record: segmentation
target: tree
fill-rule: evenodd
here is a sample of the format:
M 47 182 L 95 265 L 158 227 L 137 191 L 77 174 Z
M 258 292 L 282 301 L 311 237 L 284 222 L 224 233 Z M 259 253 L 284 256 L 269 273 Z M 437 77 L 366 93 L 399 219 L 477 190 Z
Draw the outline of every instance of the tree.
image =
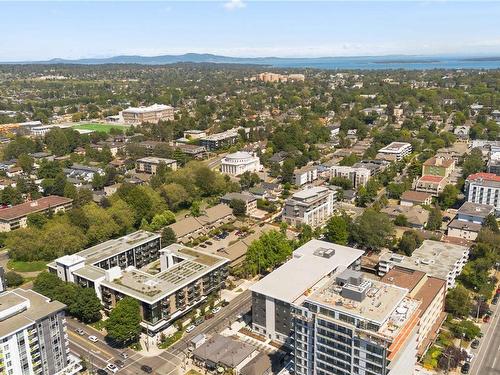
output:
M 485 221 L 483 225 L 483 227 L 490 229 L 491 231 L 495 233 L 499 233 L 500 232 L 496 218 L 494 214 L 489 214 L 485 219 Z
M 77 291 L 77 297 L 74 302 L 69 308 L 70 314 L 74 316 L 81 321 L 87 324 L 99 321 L 102 317 L 100 310 L 102 309 L 102 305 L 93 288 L 85 288 L 79 287 Z
M 162 186 L 160 190 L 160 193 L 165 200 L 170 209 L 175 211 L 179 209 L 184 206 L 186 206 L 190 203 L 191 199 L 190 195 L 185 188 L 181 185 L 177 183 L 170 183 Z
M 141 318 L 139 302 L 131 297 L 125 297 L 117 303 L 114 309 L 110 312 L 108 321 L 106 320 L 107 339 L 113 343 L 122 346 L 137 341 L 141 331 L 141 325 L 140 327 Z
M 452 345 L 446 348 L 442 353 L 438 361 L 438 367 L 449 372 L 448 370 L 456 368 L 460 363 L 466 359 L 467 355 L 465 351 Z
M 408 226 L 408 221 L 407 217 L 403 214 L 398 214 L 394 220 L 394 224 L 397 226 Z
M 177 240 L 175 233 L 172 228 L 168 227 L 166 227 L 162 230 L 162 234 L 161 241 L 162 246 L 167 246 L 178 241 Z
M 462 174 L 465 179 L 470 175 L 479 172 L 483 171 L 484 167 L 484 163 L 481 149 L 475 147 L 465 158 L 462 167 Z
M 242 216 L 246 215 L 246 202 L 240 199 L 232 199 L 230 203 L 230 206 L 233 210 L 233 214 L 236 216 Z
M 370 208 L 364 211 L 362 215 L 359 216 L 351 227 L 351 236 L 355 242 L 366 248 L 377 250 L 388 245 L 389 240 L 393 233 L 394 227 L 392 222 L 386 214 L 378 212 Z
M 426 225 L 426 229 L 431 230 L 438 230 L 441 228 L 442 220 L 442 215 L 441 210 L 439 206 L 437 206 L 432 208 L 429 214 L 429 217 Z
M 155 215 L 149 225 L 150 230 L 153 231 L 157 231 L 166 226 L 167 225 L 174 223 L 176 220 L 174 213 L 168 210 L 167 210 L 162 213 L 158 214 Z
M 445 308 L 447 312 L 451 313 L 455 317 L 460 318 L 468 315 L 471 310 L 472 306 L 472 301 L 469 292 L 461 285 L 457 285 L 454 289 L 449 290 L 446 296 Z
M 283 183 L 293 183 L 293 179 L 295 167 L 295 162 L 292 158 L 287 158 L 283 163 L 281 170 L 281 178 Z
M 7 287 L 16 287 L 22 285 L 24 282 L 24 278 L 19 274 L 13 271 L 10 271 L 5 273 L 5 280 Z
M 36 228 L 41 229 L 47 221 L 47 216 L 46 218 L 45 214 L 39 213 L 32 213 L 27 215 L 27 221 L 28 227 L 34 227 Z
M 481 331 L 480 327 L 476 325 L 473 321 L 469 320 L 462 320 L 457 324 L 453 324 L 449 327 L 456 338 L 464 338 L 469 341 L 473 340 L 475 338 L 479 335 Z
M 352 181 L 344 177 L 334 177 L 330 180 L 330 184 L 341 187 L 341 188 L 345 190 L 349 190 L 353 188 L 353 184 Z
M 36 277 L 33 283 L 33 289 L 34 291 L 50 298 L 54 298 L 55 292 L 58 287 L 64 283 L 56 274 L 45 271 L 43 271 Z
M 330 242 L 342 245 L 347 245 L 349 237 L 349 233 L 348 229 L 350 224 L 349 218 L 345 215 L 337 215 L 339 216 L 334 216 L 329 219 L 325 227 L 325 239 Z
M 27 154 L 23 153 L 18 158 L 17 163 L 19 167 L 24 171 L 22 172 L 28 173 L 28 174 L 32 172 L 34 165 L 34 161 L 33 157 L 32 157 Z
M 349 155 L 344 157 L 339 163 L 340 166 L 351 166 L 360 161 L 361 160 L 360 157 L 353 153 L 352 153 Z
M 201 207 L 201 203 L 198 201 L 193 201 L 191 206 L 190 211 L 191 216 L 196 217 L 202 216 L 200 215 L 202 214 Z
M 458 198 L 459 190 L 453 185 L 449 184 L 444 187 L 443 191 L 439 194 L 438 199 L 439 205 L 444 209 L 446 209 L 452 207 L 456 202 Z
M 272 230 L 261 235 L 258 240 L 254 240 L 249 246 L 244 264 L 244 268 L 249 275 L 256 275 L 266 270 L 272 269 L 281 264 L 292 254 L 292 247 L 286 237 L 286 235 L 278 231 Z
M 422 244 L 423 240 L 423 236 L 419 233 L 413 230 L 409 230 L 404 232 L 399 242 L 399 250 L 403 252 L 406 256 L 411 256 L 414 250 Z
M 239 180 L 240 185 L 243 190 L 246 190 L 254 186 L 260 182 L 260 178 L 256 173 L 247 171 L 240 175 L 240 182 Z

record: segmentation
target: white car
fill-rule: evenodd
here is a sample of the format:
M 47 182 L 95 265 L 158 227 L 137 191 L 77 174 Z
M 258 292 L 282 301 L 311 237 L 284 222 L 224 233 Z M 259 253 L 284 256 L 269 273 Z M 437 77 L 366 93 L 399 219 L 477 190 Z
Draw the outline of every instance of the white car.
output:
M 83 329 L 79 328 L 78 327 L 75 331 L 80 335 L 82 336 L 85 335 L 85 331 Z
M 106 366 L 106 369 L 112 372 L 113 373 L 115 373 L 119 371 L 118 367 L 113 364 L 112 365 L 111 363 Z
M 192 332 L 195 328 L 195 326 L 193 325 L 191 325 L 186 328 L 186 333 L 188 333 Z
M 221 308 L 220 306 L 216 306 L 216 307 L 212 309 L 212 313 L 214 314 L 218 313 L 221 309 Z
M 88 336 L 88 338 L 90 341 L 95 343 L 99 341 L 97 337 L 92 335 L 90 336 Z

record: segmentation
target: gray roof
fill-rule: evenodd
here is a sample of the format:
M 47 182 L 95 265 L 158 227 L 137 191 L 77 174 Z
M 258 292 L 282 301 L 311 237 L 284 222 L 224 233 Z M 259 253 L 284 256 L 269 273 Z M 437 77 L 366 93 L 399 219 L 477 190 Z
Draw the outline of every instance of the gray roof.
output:
M 477 232 L 477 233 L 481 230 L 482 226 L 481 224 L 471 222 L 467 221 L 462 221 L 457 219 L 453 219 L 448 225 L 448 228 L 464 230 L 472 232 Z
M 221 364 L 229 368 L 234 368 L 239 365 L 255 352 L 256 348 L 250 345 L 234 339 L 217 334 L 216 334 L 202 345 L 193 351 L 193 356 L 203 360 L 217 364 Z
M 485 218 L 494 211 L 494 206 L 490 205 L 476 203 L 470 202 L 466 202 L 458 209 L 457 213 L 460 214 L 473 216 L 483 218 Z
M 254 292 L 262 294 L 282 301 L 291 303 L 297 299 L 324 277 L 336 270 L 342 271 L 348 267 L 363 255 L 364 251 L 348 247 L 339 245 L 319 240 L 313 239 L 300 247 L 294 251 L 293 258 L 249 288 Z M 334 250 L 330 257 L 324 256 L 325 251 Z
M 39 294 L 31 290 L 17 289 L 0 294 L 0 316 L 6 315 L 1 321 L 0 328 L 0 338 L 7 336 L 35 323 L 37 321 L 64 309 L 66 306 L 58 301 L 51 301 L 46 297 Z M 17 313 L 14 312 L 16 306 L 18 306 Z
M 256 199 L 253 195 L 249 194 L 233 192 L 224 195 L 221 199 L 222 201 L 226 201 L 226 202 L 234 200 L 241 200 L 248 203 L 249 202 L 255 201 Z

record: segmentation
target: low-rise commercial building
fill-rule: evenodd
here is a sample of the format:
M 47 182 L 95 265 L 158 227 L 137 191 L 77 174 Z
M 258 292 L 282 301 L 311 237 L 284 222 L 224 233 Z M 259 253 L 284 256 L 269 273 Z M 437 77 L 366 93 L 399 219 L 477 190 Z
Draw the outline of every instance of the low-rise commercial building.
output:
M 247 152 L 240 151 L 238 152 L 226 155 L 221 161 L 221 172 L 228 175 L 237 176 L 242 174 L 246 172 L 259 172 L 262 168 L 259 157 L 258 157 Z
M 286 200 L 283 215 L 283 220 L 292 225 L 297 226 L 301 224 L 307 224 L 314 228 L 321 226 L 334 214 L 334 205 L 336 201 L 336 190 L 327 187 L 319 186 L 302 190 L 294 194 Z
M 391 161 L 399 161 L 412 152 L 412 147 L 410 143 L 402 142 L 393 142 L 388 145 L 378 150 L 377 159 L 381 159 Z
M 161 120 L 165 121 L 174 120 L 174 108 L 170 106 L 161 104 L 154 104 L 150 106 L 134 107 L 130 107 L 122 111 L 123 119 L 125 123 L 130 124 L 137 125 L 143 123 L 152 123 L 157 124 Z
M 120 238 L 108 241 L 72 255 L 67 255 L 57 259 L 48 265 L 50 271 L 55 273 L 63 280 L 76 283 L 82 286 L 93 288 L 107 311 L 112 310 L 121 298 L 128 296 L 140 301 L 141 324 L 149 334 L 154 335 L 166 328 L 177 318 L 187 313 L 205 300 L 209 294 L 221 288 L 227 276 L 227 259 L 215 255 L 209 254 L 178 244 L 174 244 L 160 249 L 160 235 L 143 231 L 138 231 Z
M 156 174 L 158 168 L 161 164 L 168 168 L 173 170 L 177 170 L 177 164 L 176 160 L 149 156 L 151 157 L 146 157 L 136 160 L 136 173 Z
M 468 259 L 469 253 L 469 247 L 436 241 L 430 240 L 424 240 L 421 246 L 414 251 L 410 257 L 390 252 L 381 255 L 378 267 L 378 274 L 382 276 L 389 272 L 393 267 L 397 266 L 409 269 L 421 271 L 430 276 L 445 280 L 447 284 L 447 288 L 454 288 L 456 278 L 461 272 Z
M 465 184 L 466 190 L 467 201 L 475 203 L 490 205 L 494 206 L 497 214 L 500 212 L 500 176 L 490 173 L 477 173 L 467 177 Z
M 316 166 L 304 166 L 294 172 L 294 181 L 295 185 L 300 187 L 301 186 L 312 182 L 318 179 L 318 170 Z
M 27 227 L 27 218 L 29 214 L 38 213 L 46 214 L 50 212 L 56 213 L 62 211 L 72 208 L 73 200 L 69 198 L 50 195 L 52 196 L 43 197 L 36 200 L 30 201 L 17 205 L 8 208 L 0 209 L 0 232 L 6 232 L 20 228 L 24 228 Z
M 57 301 L 53 301 L 31 290 L 16 289 L 11 291 L 0 294 L 0 373 L 12 375 L 22 374 L 61 375 L 71 375 L 79 372 L 83 369 L 78 359 L 69 353 L 69 344 L 64 311 L 65 305 Z

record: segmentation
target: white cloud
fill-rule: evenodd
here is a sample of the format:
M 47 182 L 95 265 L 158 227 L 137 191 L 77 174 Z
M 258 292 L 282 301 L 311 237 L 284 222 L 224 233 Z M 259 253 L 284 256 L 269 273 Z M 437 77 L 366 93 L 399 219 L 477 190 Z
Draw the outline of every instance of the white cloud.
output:
M 223 5 L 225 9 L 231 11 L 236 9 L 240 9 L 246 7 L 246 4 L 241 0 L 229 0 Z

